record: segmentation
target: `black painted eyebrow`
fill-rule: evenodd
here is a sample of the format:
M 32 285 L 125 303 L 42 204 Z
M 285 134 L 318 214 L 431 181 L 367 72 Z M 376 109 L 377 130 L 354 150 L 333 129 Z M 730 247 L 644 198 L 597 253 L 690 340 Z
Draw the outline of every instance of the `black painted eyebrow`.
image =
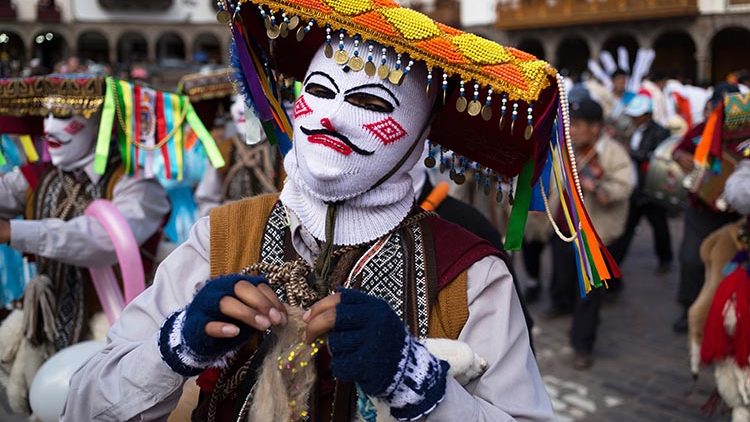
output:
M 346 93 L 343 94 L 347 95 L 353 91 L 365 88 L 378 88 L 383 90 L 387 92 L 392 98 L 395 102 L 397 106 L 400 106 L 400 103 L 391 90 L 390 90 L 385 86 L 381 84 L 364 84 L 366 85 L 361 85 L 350 89 L 344 92 Z
M 303 83 L 306 85 L 310 78 L 314 75 L 318 75 L 322 76 L 326 78 L 332 83 L 336 90 L 337 94 L 341 91 L 340 90 L 338 86 L 335 82 L 333 78 L 329 75 L 321 71 L 315 71 L 311 73 L 310 73 L 305 79 Z

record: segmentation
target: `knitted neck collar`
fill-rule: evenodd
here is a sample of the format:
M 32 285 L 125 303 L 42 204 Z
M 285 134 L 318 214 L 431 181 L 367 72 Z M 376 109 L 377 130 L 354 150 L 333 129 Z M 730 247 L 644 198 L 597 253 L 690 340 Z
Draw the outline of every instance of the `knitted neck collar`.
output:
M 413 204 L 414 196 L 411 178 L 406 174 L 401 174 L 397 179 L 392 178 L 374 189 L 355 198 L 339 203 L 334 231 L 334 245 L 355 245 L 369 242 L 383 236 L 399 224 L 409 213 Z M 294 154 L 288 154 L 285 160 L 288 178 L 281 192 L 280 199 L 297 217 L 302 225 L 319 241 L 325 241 L 326 216 L 329 203 L 312 194 L 310 189 L 300 177 Z

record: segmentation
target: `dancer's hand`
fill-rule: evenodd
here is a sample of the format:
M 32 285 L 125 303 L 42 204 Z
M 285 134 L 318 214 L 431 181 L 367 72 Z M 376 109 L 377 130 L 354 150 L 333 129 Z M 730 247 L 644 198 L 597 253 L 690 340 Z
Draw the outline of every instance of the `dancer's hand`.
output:
M 434 356 L 408 332 L 407 328 L 389 304 L 379 298 L 355 290 L 341 289 L 338 298 L 333 298 L 319 306 L 326 309 L 316 314 L 327 322 L 332 314 L 336 321 L 328 336 L 328 344 L 332 357 L 331 369 L 336 378 L 356 382 L 366 394 L 385 400 L 391 408 L 391 414 L 399 420 L 415 420 L 431 411 L 442 399 L 445 393 L 447 375 L 449 364 Z M 335 307 L 331 313 L 331 305 L 336 302 Z M 311 319 L 309 325 L 315 321 Z
M 316 338 L 326 335 L 333 329 L 336 323 L 336 306 L 340 303 L 341 297 L 340 292 L 325 298 L 317 302 L 307 310 L 303 316 L 303 320 L 306 324 L 305 338 L 305 342 L 309 343 L 313 342 Z
M 218 303 L 218 314 L 215 308 L 205 309 L 215 317 L 204 326 L 206 335 L 217 338 L 232 338 L 240 334 L 240 324 L 232 323 L 232 319 L 260 331 L 264 331 L 272 326 L 285 325 L 287 321 L 286 309 L 275 293 L 262 278 L 259 282 L 257 277 L 253 277 L 252 280 L 241 279 L 234 284 L 231 294 L 226 294 L 221 297 Z
M 159 338 L 159 346 L 163 360 L 176 372 L 186 376 L 194 375 L 211 366 L 220 366 L 224 360 L 250 338 L 253 332 L 267 330 L 270 326 L 286 324 L 287 318 L 284 307 L 266 282 L 265 278 L 236 274 L 216 278 L 207 282 L 186 308 L 172 314 L 162 326 Z

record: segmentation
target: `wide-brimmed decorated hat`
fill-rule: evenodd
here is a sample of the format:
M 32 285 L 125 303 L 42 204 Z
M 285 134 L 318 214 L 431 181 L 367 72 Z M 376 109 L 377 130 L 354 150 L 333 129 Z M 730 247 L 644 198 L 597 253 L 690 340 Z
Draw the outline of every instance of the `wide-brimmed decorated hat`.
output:
M 96 172 L 103 174 L 109 161 L 111 138 L 118 138 L 122 161 L 129 174 L 138 174 L 141 168 L 150 176 L 154 154 L 160 154 L 170 165 L 170 176 L 181 179 L 183 153 L 188 129 L 202 142 L 213 165 L 219 167 L 225 165 L 212 137 L 199 118 L 187 96 L 162 91 L 127 81 L 106 77 L 76 74 L 66 74 L 26 78 L 0 79 L 0 132 L 7 134 L 28 135 L 41 135 L 43 131 L 42 119 L 49 115 L 63 118 L 79 115 L 89 119 L 100 113 L 100 120 L 94 167 Z
M 183 76 L 178 83 L 177 92 L 187 96 L 201 120 L 209 130 L 213 128 L 216 119 L 220 110 L 228 111 L 232 96 L 235 95 L 235 87 L 232 81 L 232 78 L 235 72 L 230 68 L 223 68 L 214 70 L 193 73 Z
M 520 248 L 527 212 L 548 202 L 537 199 L 549 189 L 551 172 L 564 195 L 560 195 L 573 235 L 565 239 L 576 245 L 582 286 L 585 291 L 619 275 L 616 265 L 602 245 L 584 208 L 568 133 L 567 102 L 560 77 L 552 66 L 530 54 L 442 24 L 414 10 L 403 7 L 393 0 L 222 0 L 217 18 L 230 26 L 234 40 L 233 61 L 244 77 L 242 90 L 258 114 L 271 141 L 291 138 L 291 126 L 280 104 L 276 80 L 282 75 L 302 80 L 315 53 L 325 44 L 325 55 L 350 71 L 365 72 L 370 77 L 398 85 L 408 77 L 413 66 L 426 65 L 425 92 L 431 91 L 442 104 L 433 120 L 429 140 L 441 153 L 452 152 L 450 166 L 456 182 L 462 183 L 464 170 L 475 169 L 477 176 L 495 179 L 512 179 L 517 187 L 506 247 Z M 392 67 L 381 58 L 393 53 L 399 58 Z M 354 50 L 344 47 L 344 40 L 353 40 Z

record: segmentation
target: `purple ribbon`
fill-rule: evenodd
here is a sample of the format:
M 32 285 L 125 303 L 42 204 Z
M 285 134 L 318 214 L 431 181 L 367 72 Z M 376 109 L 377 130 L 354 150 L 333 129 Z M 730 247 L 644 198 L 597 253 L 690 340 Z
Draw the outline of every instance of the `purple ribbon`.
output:
M 234 39 L 237 44 L 237 52 L 242 69 L 242 72 L 248 85 L 249 90 L 259 118 L 263 121 L 270 121 L 274 120 L 270 104 L 261 85 L 260 76 L 254 66 L 251 59 L 248 55 L 249 51 L 242 34 L 233 26 L 232 31 Z

